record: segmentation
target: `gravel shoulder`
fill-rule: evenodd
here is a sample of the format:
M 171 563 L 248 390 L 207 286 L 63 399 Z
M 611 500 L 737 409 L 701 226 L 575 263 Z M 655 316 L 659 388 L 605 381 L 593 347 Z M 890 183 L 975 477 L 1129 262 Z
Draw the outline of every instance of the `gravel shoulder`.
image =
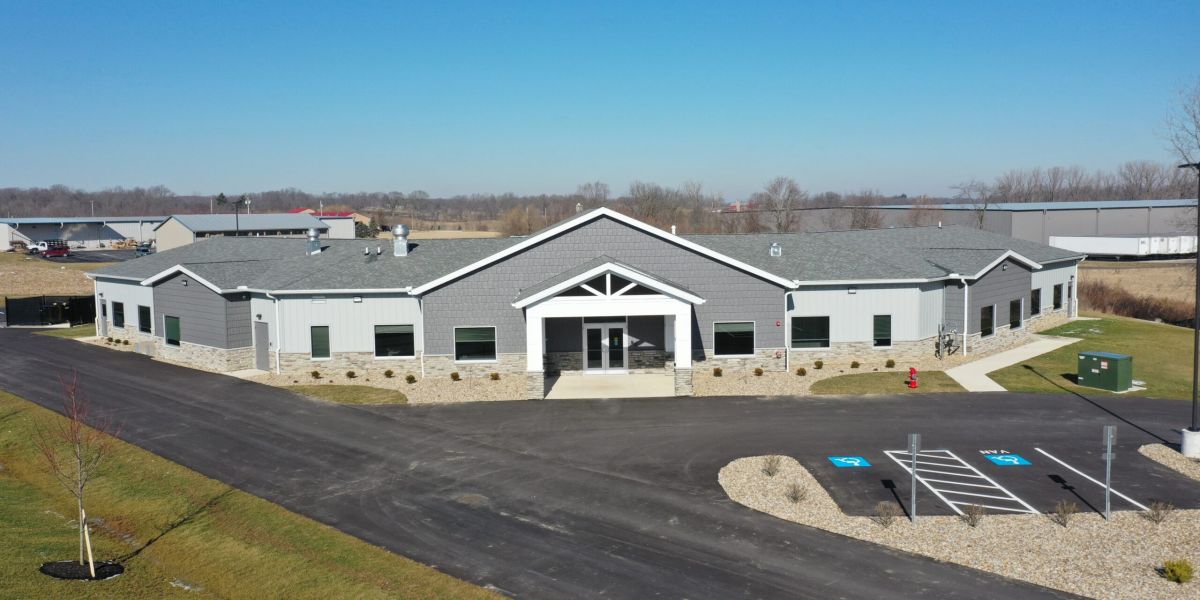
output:
M 459 381 L 451 381 L 448 377 L 419 379 L 416 383 L 407 383 L 403 374 L 388 378 L 376 373 L 351 379 L 341 373 L 324 375 L 321 380 L 315 380 L 308 376 L 302 376 L 273 373 L 248 377 L 248 381 L 284 388 L 300 385 L 312 385 L 331 386 L 341 385 L 368 386 L 401 392 L 408 400 L 408 404 L 439 404 L 482 401 L 521 400 L 524 394 L 524 378 L 519 376 L 503 376 L 498 380 L 494 381 L 487 377 L 464 377 Z
M 765 456 L 736 459 L 719 471 L 718 482 L 733 501 L 779 518 L 905 551 L 1085 596 L 1108 599 L 1193 599 L 1200 595 L 1200 583 L 1174 584 L 1160 577 L 1156 570 L 1166 560 L 1186 558 L 1196 565 L 1200 560 L 1200 510 L 1175 510 L 1164 524 L 1155 524 L 1134 512 L 1117 512 L 1109 523 L 1097 514 L 1077 513 L 1066 528 L 1055 523 L 1046 515 L 988 515 L 974 528 L 954 517 L 920 517 L 915 525 L 902 515 L 886 528 L 869 517 L 846 516 L 814 477 L 796 459 L 781 457 L 778 473 L 768 477 L 763 471 Z M 796 503 L 787 497 L 793 483 L 804 491 L 804 498 Z

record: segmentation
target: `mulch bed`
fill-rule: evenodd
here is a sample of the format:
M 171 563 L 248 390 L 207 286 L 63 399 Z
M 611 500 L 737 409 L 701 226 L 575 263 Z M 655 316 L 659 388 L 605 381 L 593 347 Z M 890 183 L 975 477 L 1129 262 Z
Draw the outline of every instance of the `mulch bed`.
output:
M 77 561 L 69 560 L 43 563 L 39 569 L 44 574 L 60 579 L 83 580 L 92 580 L 87 563 L 81 565 Z M 102 580 L 114 577 L 123 573 L 124 567 L 120 564 L 109 561 L 96 561 L 95 566 L 96 576 L 93 580 Z

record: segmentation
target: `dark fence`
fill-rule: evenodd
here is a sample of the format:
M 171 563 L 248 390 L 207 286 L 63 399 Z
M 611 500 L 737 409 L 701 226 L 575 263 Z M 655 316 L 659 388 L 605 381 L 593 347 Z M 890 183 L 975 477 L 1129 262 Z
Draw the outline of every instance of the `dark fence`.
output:
M 72 326 L 95 322 L 95 300 L 93 296 L 42 296 L 23 298 L 6 298 L 5 304 L 7 326 L 46 326 L 68 323 Z

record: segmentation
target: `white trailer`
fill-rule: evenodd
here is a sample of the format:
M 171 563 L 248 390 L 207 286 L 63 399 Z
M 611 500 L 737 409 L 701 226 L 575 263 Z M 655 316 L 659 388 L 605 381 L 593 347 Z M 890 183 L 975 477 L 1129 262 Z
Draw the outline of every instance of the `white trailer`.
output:
M 1137 257 L 1160 256 L 1177 256 L 1195 253 L 1197 246 L 1197 237 L 1193 235 L 1161 235 L 1159 236 L 1050 236 L 1049 241 L 1051 246 L 1082 253 L 1095 257 Z

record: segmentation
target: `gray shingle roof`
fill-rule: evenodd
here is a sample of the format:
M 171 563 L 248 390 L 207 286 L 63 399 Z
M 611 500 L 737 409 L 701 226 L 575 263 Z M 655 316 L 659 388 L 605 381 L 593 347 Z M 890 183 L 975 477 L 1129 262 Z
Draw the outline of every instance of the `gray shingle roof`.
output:
M 280 214 L 253 214 L 243 215 L 223 214 L 189 214 L 173 215 L 169 218 L 177 221 L 193 232 L 198 233 L 231 232 L 236 230 L 247 231 L 300 230 L 315 228 L 320 231 L 327 231 L 329 226 L 313 216 L 303 213 L 284 213 Z

